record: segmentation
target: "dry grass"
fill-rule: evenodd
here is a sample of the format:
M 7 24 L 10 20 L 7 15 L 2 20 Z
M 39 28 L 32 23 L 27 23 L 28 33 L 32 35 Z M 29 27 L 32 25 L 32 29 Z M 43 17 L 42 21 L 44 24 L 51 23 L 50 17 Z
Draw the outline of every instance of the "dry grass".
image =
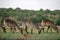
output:
M 24 34 L 18 39 L 16 40 L 26 40 L 31 36 L 28 34 Z

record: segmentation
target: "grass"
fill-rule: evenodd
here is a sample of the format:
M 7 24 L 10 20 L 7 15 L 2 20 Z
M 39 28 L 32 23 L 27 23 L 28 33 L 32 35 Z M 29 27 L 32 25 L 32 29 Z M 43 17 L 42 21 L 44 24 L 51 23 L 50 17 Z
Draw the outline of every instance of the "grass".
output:
M 36 30 L 34 28 L 34 34 L 29 34 L 31 36 L 26 39 L 29 40 L 60 40 L 60 33 L 56 33 L 53 29 L 53 32 L 52 33 L 48 32 L 47 34 L 46 32 L 44 33 L 38 34 Z M 16 40 L 22 37 L 24 35 L 19 32 L 18 33 L 18 29 L 17 32 L 14 33 L 10 32 L 9 28 L 7 28 L 7 33 L 3 33 L 1 27 L 0 30 L 0 40 Z M 30 33 L 30 30 L 28 30 L 29 32 Z

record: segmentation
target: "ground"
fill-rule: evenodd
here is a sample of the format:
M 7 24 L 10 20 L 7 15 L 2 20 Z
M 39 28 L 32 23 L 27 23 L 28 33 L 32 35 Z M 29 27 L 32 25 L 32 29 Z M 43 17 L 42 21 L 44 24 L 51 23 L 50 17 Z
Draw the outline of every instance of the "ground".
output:
M 60 33 L 57 33 L 53 30 L 52 34 L 50 31 L 47 33 L 45 32 L 44 34 L 43 32 L 40 34 L 39 35 L 35 29 L 34 28 L 34 33 L 32 34 L 30 34 L 30 29 L 28 29 L 29 33 L 28 35 L 29 35 L 26 40 L 60 40 Z M 23 39 L 23 35 L 25 34 L 22 34 L 18 31 L 17 31 L 14 33 L 10 32 L 9 28 L 7 28 L 7 33 L 3 33 L 1 27 L 0 30 L 0 40 L 20 40 L 21 36 Z

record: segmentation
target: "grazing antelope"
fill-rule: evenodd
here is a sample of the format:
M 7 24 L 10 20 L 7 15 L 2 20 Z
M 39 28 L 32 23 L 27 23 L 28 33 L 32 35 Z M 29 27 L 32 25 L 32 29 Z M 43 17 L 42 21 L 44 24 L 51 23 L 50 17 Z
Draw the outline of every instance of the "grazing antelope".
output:
M 31 34 L 33 34 L 33 28 L 35 28 L 39 30 L 40 30 L 40 29 L 37 24 L 38 23 L 36 23 L 29 17 L 25 18 L 21 21 L 24 23 L 25 27 L 25 31 L 28 33 L 30 32 L 27 31 L 28 27 L 31 27 Z
M 15 23 L 17 22 L 11 19 L 7 18 L 2 20 L 1 21 L 2 26 L 1 24 L 1 26 L 3 30 L 3 32 L 7 32 L 6 31 L 5 27 L 8 26 L 9 26 L 11 31 L 15 32 L 17 26 L 18 30 L 22 31 L 20 30 L 23 30 L 17 25 L 19 24 Z M 21 31 L 21 33 L 22 33 L 22 32 Z
M 52 32 L 52 28 L 58 32 L 58 29 L 53 21 L 46 19 L 44 20 L 42 20 L 41 24 L 42 28 L 40 29 L 39 34 L 40 34 L 42 30 L 44 30 L 45 27 L 48 27 L 47 31 L 47 33 L 50 27 Z

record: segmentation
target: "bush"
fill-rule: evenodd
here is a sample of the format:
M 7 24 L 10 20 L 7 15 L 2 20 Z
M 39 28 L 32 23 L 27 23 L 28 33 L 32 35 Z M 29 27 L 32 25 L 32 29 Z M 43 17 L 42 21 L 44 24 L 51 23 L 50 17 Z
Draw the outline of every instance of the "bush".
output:
M 60 25 L 60 18 L 58 18 L 56 22 L 56 25 Z

